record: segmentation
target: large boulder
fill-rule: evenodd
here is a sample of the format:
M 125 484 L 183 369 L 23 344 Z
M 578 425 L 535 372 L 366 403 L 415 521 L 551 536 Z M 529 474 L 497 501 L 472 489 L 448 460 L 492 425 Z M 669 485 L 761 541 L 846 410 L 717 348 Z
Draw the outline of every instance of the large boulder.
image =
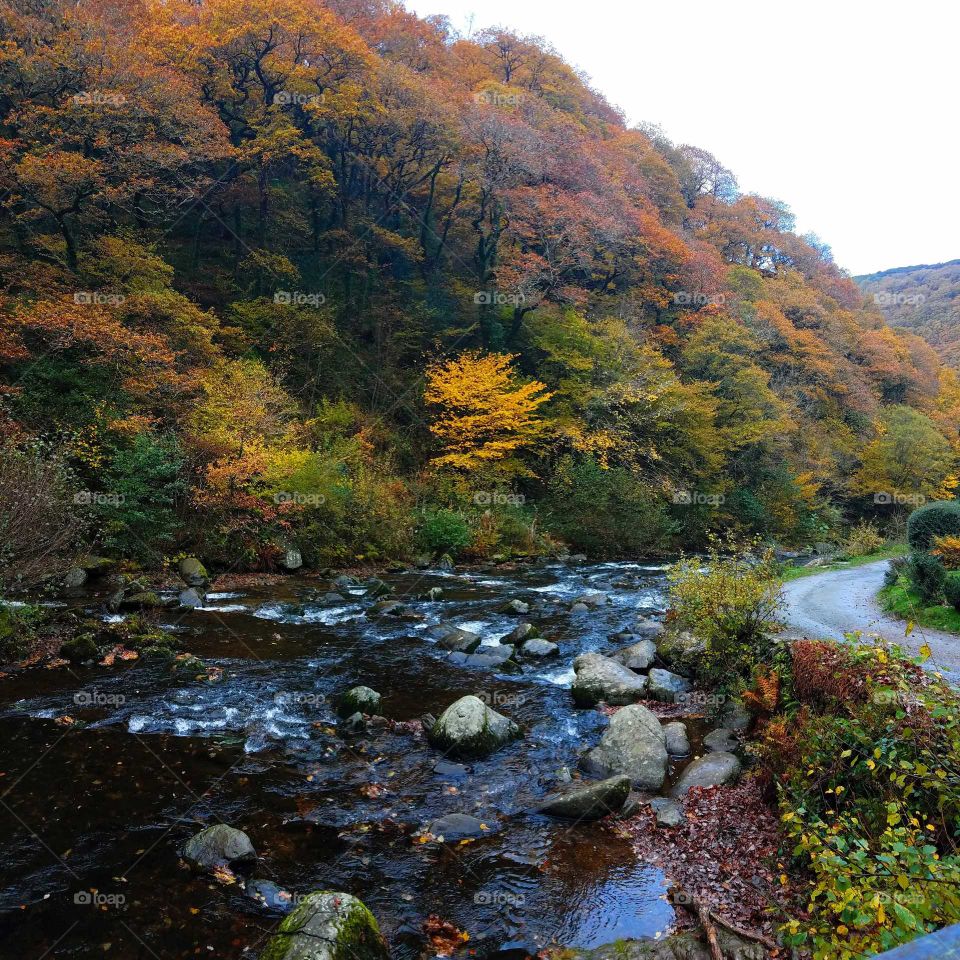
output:
M 662 786 L 666 774 L 668 759 L 664 732 L 659 720 L 649 709 L 638 704 L 630 704 L 614 714 L 598 746 L 589 751 L 582 760 L 582 766 L 589 772 L 597 776 L 608 777 L 621 774 L 629 776 L 634 785 L 642 789 L 657 790 Z
M 388 949 L 375 918 L 360 900 L 347 893 L 331 891 L 316 891 L 306 896 L 295 910 L 285 918 L 261 955 L 260 960 L 388 960 Z
M 734 754 L 726 752 L 711 752 L 691 762 L 684 770 L 679 779 L 670 791 L 672 797 L 678 798 L 683 796 L 693 787 L 708 787 L 729 784 L 735 781 L 741 770 L 741 763 Z
M 491 754 L 504 745 L 521 736 L 521 731 L 517 724 L 492 709 L 476 696 L 468 695 L 458 700 L 446 709 L 430 730 L 428 737 L 432 745 L 456 757 L 483 757 Z
M 656 647 L 650 639 L 643 639 L 617 650 L 611 655 L 612 659 L 633 671 L 640 672 L 648 670 L 654 661 L 656 654 Z
M 378 713 L 381 707 L 381 694 L 366 686 L 361 685 L 352 688 L 345 692 L 340 698 L 337 705 L 337 714 L 342 718 L 347 718 L 356 713 L 373 715 Z
M 179 561 L 178 566 L 178 572 L 181 578 L 189 587 L 202 588 L 206 586 L 209 582 L 209 576 L 206 569 L 200 560 L 194 557 L 188 557 Z
M 256 859 L 256 853 L 248 836 L 242 831 L 225 824 L 216 824 L 206 828 L 188 840 L 183 849 L 183 857 L 195 866 L 204 869 L 212 869 L 240 862 L 251 862 Z
M 675 702 L 680 695 L 687 693 L 692 689 L 691 683 L 684 678 L 670 671 L 658 668 L 654 668 L 649 671 L 648 678 L 648 695 L 653 699 L 666 702 Z
M 612 659 L 595 653 L 586 653 L 577 657 L 573 664 L 576 675 L 571 687 L 571 692 L 577 705 L 588 707 L 603 701 L 611 705 L 621 705 L 633 703 L 643 696 L 647 683 L 646 678 L 638 675 L 626 667 Z
M 598 782 L 580 783 L 563 788 L 543 801 L 537 808 L 538 812 L 558 817 L 581 820 L 595 820 L 621 810 L 630 793 L 631 785 L 630 776 L 618 775 Z

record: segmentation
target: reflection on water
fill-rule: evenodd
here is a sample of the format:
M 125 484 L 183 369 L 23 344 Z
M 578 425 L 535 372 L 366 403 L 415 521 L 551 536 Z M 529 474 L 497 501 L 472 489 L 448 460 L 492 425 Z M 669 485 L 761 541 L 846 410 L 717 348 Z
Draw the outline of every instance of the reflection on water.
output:
M 334 888 L 356 893 L 372 908 L 398 956 L 423 953 L 422 922 L 434 912 L 470 933 L 469 947 L 482 957 L 505 947 L 595 946 L 621 938 L 658 935 L 672 920 L 659 870 L 634 861 L 628 847 L 601 824 L 569 826 L 529 812 L 585 748 L 595 743 L 605 722 L 597 712 L 574 710 L 568 690 L 574 655 L 615 645 L 609 638 L 641 614 L 662 609 L 662 567 L 642 564 L 549 565 L 517 571 L 406 574 L 387 578 L 413 617 L 367 617 L 364 599 L 324 603 L 315 581 L 291 578 L 278 587 L 211 594 L 202 610 L 163 615 L 172 627 L 188 628 L 190 651 L 223 671 L 221 682 L 206 684 L 173 676 L 165 664 L 143 660 L 115 667 L 36 671 L 6 679 L 0 687 L 0 734 L 3 738 L 0 818 L 5 854 L 0 870 L 0 934 L 18 956 L 87 958 L 256 957 L 276 922 L 236 887 L 224 888 L 179 866 L 177 848 L 200 826 L 223 820 L 247 831 L 259 853 L 256 874 L 294 892 Z M 440 763 L 412 720 L 440 711 L 465 693 L 476 693 L 523 726 L 525 738 L 488 759 L 467 766 Z M 561 656 L 503 675 L 457 667 L 438 649 L 425 629 L 443 619 L 477 632 L 491 645 L 527 618 L 560 646 Z M 338 692 L 359 682 L 382 692 L 384 716 L 362 736 L 338 735 L 332 704 Z M 491 828 L 470 843 L 420 843 L 417 838 L 432 820 L 451 813 L 474 814 Z M 593 589 L 609 594 L 612 602 L 585 612 L 569 612 L 570 599 Z M 526 617 L 498 612 L 505 599 L 529 602 Z M 443 586 L 444 601 L 416 600 L 432 586 Z M 53 720 L 67 713 L 85 725 L 67 730 Z

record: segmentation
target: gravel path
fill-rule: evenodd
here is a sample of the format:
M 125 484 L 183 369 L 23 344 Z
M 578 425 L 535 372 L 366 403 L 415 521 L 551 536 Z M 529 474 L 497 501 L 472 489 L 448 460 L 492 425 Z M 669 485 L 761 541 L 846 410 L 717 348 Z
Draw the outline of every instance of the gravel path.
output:
M 884 560 L 844 570 L 829 571 L 785 583 L 783 593 L 786 606 L 784 617 L 786 624 L 784 635 L 788 637 L 804 637 L 842 640 L 845 633 L 860 630 L 864 635 L 877 634 L 916 653 L 925 642 L 933 652 L 926 665 L 942 672 L 955 682 L 960 682 L 960 636 L 933 629 L 916 626 L 909 637 L 905 636 L 906 623 L 882 611 L 876 599 L 888 562 Z

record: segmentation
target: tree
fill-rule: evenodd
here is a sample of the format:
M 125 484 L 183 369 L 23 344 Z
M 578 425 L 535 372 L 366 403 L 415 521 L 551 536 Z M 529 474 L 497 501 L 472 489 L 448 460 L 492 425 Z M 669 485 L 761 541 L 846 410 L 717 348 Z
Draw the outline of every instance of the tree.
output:
M 518 455 L 541 439 L 548 427 L 536 411 L 553 396 L 540 381 L 521 382 L 510 365 L 516 356 L 465 352 L 458 357 L 431 365 L 427 371 L 427 383 L 424 395 L 426 402 L 436 408 L 436 416 L 430 430 L 443 446 L 445 452 L 433 460 L 434 466 L 465 472 L 476 471 L 506 478 L 530 472 L 520 462 Z
M 916 503 L 920 499 L 949 499 L 956 484 L 957 455 L 954 449 L 932 421 L 920 412 L 903 405 L 896 405 L 887 409 L 875 425 L 876 437 L 863 449 L 861 465 L 853 480 L 853 490 L 859 494 L 885 498 L 883 502 L 899 502 Z

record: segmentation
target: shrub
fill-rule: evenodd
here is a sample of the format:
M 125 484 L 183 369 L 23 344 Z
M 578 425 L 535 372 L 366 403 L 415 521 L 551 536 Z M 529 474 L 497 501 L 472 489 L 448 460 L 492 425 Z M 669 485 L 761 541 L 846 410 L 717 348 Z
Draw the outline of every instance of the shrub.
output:
M 807 670 L 811 656 L 822 654 L 819 687 L 829 689 L 829 697 L 779 718 L 777 732 L 788 735 L 790 750 L 767 751 L 766 757 L 779 757 L 782 765 L 775 769 L 782 822 L 796 865 L 811 879 L 803 921 L 791 920 L 782 928 L 786 945 L 820 960 L 873 955 L 960 919 L 960 858 L 957 853 L 960 794 L 952 785 L 960 760 L 960 705 L 956 692 L 886 646 L 808 642 L 803 658 L 793 662 Z M 837 674 L 858 678 L 853 691 L 845 681 L 835 686 L 830 678 Z M 794 686 L 804 687 L 798 674 Z
M 21 660 L 30 652 L 31 646 L 36 638 L 38 629 L 47 620 L 43 608 L 35 606 L 26 606 L 12 607 L 0 604 L 0 663 L 9 663 Z
M 745 551 L 724 555 L 715 543 L 706 561 L 684 558 L 669 569 L 670 596 L 676 622 L 702 639 L 707 644 L 702 671 L 706 679 L 719 680 L 734 674 L 748 678 L 756 665 L 769 659 L 774 645 L 768 634 L 777 627 L 782 583 L 772 551 L 768 551 L 758 560 Z
M 618 468 L 605 469 L 592 458 L 576 461 L 569 456 L 562 459 L 551 482 L 545 510 L 545 523 L 549 531 L 562 539 L 575 549 L 582 550 L 593 556 L 637 555 L 664 548 L 674 530 L 665 505 L 658 495 L 629 471 Z
M 417 541 L 422 548 L 431 552 L 448 553 L 455 556 L 470 545 L 473 537 L 470 525 L 461 513 L 447 509 L 426 509 L 417 532 Z
M 947 570 L 960 570 L 960 536 L 950 535 L 934 537 L 932 554 L 936 555 Z
M 928 604 L 941 602 L 946 576 L 946 570 L 937 558 L 927 552 L 916 552 L 911 555 L 906 568 L 906 573 L 912 587 L 919 595 L 922 601 Z
M 862 522 L 850 530 L 843 544 L 843 549 L 848 556 L 864 556 L 875 552 L 884 546 L 886 540 L 873 523 Z
M 39 448 L 22 449 L 9 444 L 0 446 L 0 589 L 31 586 L 46 578 L 62 573 L 69 563 L 71 548 L 75 546 L 86 524 L 84 512 L 77 505 L 73 479 L 59 459 L 48 456 Z
M 944 586 L 944 596 L 947 604 L 951 606 L 960 613 L 960 572 L 951 572 L 947 577 Z
M 175 505 L 186 489 L 183 474 L 185 459 L 177 439 L 144 433 L 136 436 L 130 446 L 114 451 L 104 481 L 107 493 L 98 511 L 104 520 L 104 545 L 138 561 L 155 563 L 173 543 L 178 524 Z
M 935 538 L 950 535 L 960 535 L 960 502 L 955 500 L 930 503 L 921 507 L 912 513 L 908 519 L 907 530 L 908 542 L 913 551 L 924 551 L 930 549 Z

